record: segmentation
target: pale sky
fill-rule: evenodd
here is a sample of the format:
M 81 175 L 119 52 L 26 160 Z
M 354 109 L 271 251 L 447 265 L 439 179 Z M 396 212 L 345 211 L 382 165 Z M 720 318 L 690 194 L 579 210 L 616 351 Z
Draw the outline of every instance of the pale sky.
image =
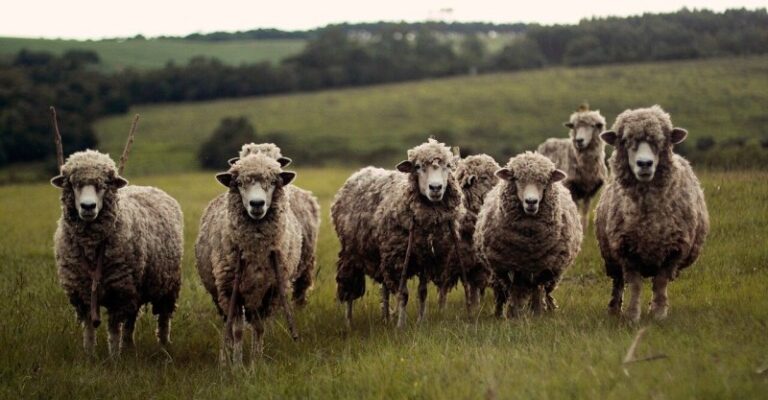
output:
M 190 0 L 7 0 L 0 15 L 0 36 L 71 38 L 77 39 L 133 36 L 137 34 L 148 36 L 170 35 L 177 36 L 196 32 L 229 31 L 271 27 L 287 30 L 307 29 L 339 22 L 404 21 L 421 21 L 429 19 L 452 21 L 486 21 L 500 23 L 514 22 L 571 23 L 593 16 L 619 16 L 636 15 L 645 12 L 669 12 L 683 8 L 705 8 L 717 11 L 735 7 L 766 8 L 767 0 L 567 0 L 496 1 L 490 0 L 317 0 L 311 1 L 277 0 L 268 1 L 220 0 L 205 2 Z

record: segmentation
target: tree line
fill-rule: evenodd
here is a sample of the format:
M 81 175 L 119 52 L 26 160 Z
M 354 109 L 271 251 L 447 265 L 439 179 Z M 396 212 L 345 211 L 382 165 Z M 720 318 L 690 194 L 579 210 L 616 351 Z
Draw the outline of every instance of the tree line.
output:
M 159 69 L 146 71 L 129 69 L 109 75 L 99 73 L 97 53 L 85 51 L 70 51 L 60 56 L 23 50 L 11 60 L 0 64 L 0 165 L 43 159 L 51 155 L 49 105 L 54 104 L 62 110 L 62 127 L 67 133 L 64 145 L 67 152 L 97 144 L 90 124 L 101 115 L 124 112 L 132 104 L 194 101 L 304 91 L 441 77 L 461 74 L 528 69 L 563 65 L 570 66 L 743 55 L 768 53 L 768 14 L 765 9 L 752 10 L 738 9 L 721 12 L 683 10 L 674 13 L 653 14 L 624 18 L 599 18 L 583 20 L 575 25 L 512 25 L 502 27 L 518 33 L 500 52 L 489 52 L 486 37 L 476 33 L 492 28 L 500 30 L 502 26 L 493 24 L 405 23 L 341 24 L 314 31 L 303 51 L 276 64 L 262 63 L 232 66 L 211 58 L 198 57 L 181 66 L 171 62 Z M 457 39 L 444 34 L 460 28 L 466 31 Z M 352 34 L 355 30 L 369 32 L 368 37 Z

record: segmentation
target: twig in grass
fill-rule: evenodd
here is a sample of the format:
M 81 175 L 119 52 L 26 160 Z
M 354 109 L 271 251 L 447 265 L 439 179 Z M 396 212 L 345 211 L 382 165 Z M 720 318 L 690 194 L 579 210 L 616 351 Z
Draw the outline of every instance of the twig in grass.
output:
M 633 341 L 627 351 L 623 360 L 622 364 L 627 364 L 635 360 L 635 352 L 638 344 L 641 339 L 646 331 L 646 327 L 644 327 L 639 329 Z

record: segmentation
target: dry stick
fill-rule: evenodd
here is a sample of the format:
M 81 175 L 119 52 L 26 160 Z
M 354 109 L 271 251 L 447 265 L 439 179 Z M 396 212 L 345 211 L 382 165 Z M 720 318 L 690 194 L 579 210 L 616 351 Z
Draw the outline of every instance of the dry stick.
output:
M 57 114 L 55 108 L 52 106 L 50 106 L 52 121 L 54 129 L 54 137 L 56 148 L 57 160 L 59 168 L 60 170 L 64 163 L 63 149 L 62 140 L 57 120 Z
M 130 153 L 131 147 L 134 140 L 135 132 L 140 115 L 136 114 L 133 120 L 127 141 L 122 154 L 119 161 L 118 171 L 118 175 L 122 176 L 123 171 L 129 155 Z
M 282 272 L 277 263 L 277 253 L 273 251 L 270 255 L 270 261 L 274 270 L 278 283 L 278 293 L 286 318 L 289 328 L 291 336 L 294 341 L 298 340 L 299 336 L 296 327 L 291 307 L 288 300 L 283 282 Z
M 646 327 L 642 327 L 644 328 L 639 329 L 633 341 L 627 351 L 622 363 L 625 364 L 629 363 L 635 359 L 635 354 L 636 348 L 640 340 L 646 331 Z
M 98 294 L 102 271 L 103 261 L 105 249 L 105 244 L 101 243 L 97 248 L 96 253 L 96 264 L 95 269 L 91 270 L 91 281 L 90 314 L 90 321 L 94 328 L 98 328 L 101 322 L 100 317 L 100 310 L 98 302 Z
M 454 250 L 461 269 L 461 277 L 463 281 L 464 287 L 466 307 L 468 312 L 470 312 L 470 291 L 469 284 L 467 276 L 466 265 L 464 264 L 464 260 L 459 249 L 460 241 L 458 232 L 453 232 L 452 222 L 448 223 L 449 234 L 451 234 L 454 240 Z
M 225 329 L 227 337 L 232 341 L 234 340 L 233 323 L 237 307 L 238 295 L 238 290 L 243 261 L 241 250 L 238 254 L 238 264 L 235 270 L 235 277 L 234 275 L 232 290 L 228 308 L 227 319 Z

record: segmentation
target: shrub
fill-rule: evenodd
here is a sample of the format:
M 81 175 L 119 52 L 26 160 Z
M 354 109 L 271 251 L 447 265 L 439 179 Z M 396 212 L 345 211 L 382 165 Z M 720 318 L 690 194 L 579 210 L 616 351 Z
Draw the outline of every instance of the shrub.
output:
M 227 117 L 223 118 L 208 140 L 204 141 L 201 145 L 198 152 L 198 159 L 202 168 L 207 169 L 223 169 L 227 164 L 227 160 L 235 156 L 238 152 L 243 144 L 256 141 L 256 133 L 254 128 L 246 117 L 243 116 L 239 117 Z

